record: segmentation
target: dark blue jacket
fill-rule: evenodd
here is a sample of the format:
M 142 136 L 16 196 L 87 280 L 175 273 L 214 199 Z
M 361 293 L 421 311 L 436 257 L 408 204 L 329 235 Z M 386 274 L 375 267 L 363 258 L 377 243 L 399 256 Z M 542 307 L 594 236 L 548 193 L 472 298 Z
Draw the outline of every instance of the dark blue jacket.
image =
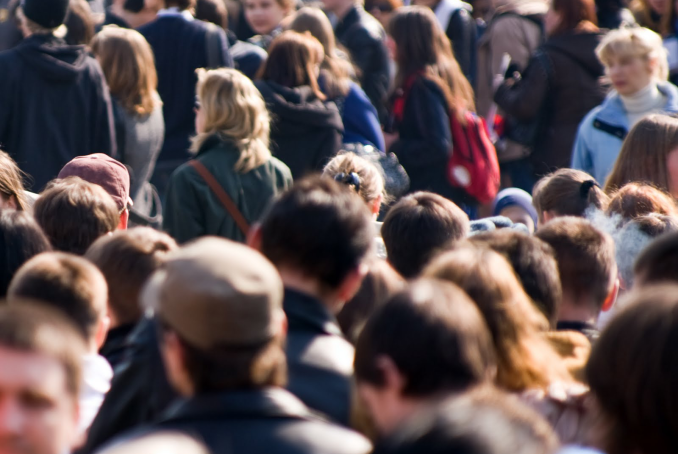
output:
M 376 108 L 371 103 L 364 91 L 356 83 L 351 83 L 350 90 L 343 102 L 335 101 L 340 110 L 344 127 L 343 143 L 360 143 L 364 145 L 371 145 L 381 151 L 385 151 L 385 145 L 383 135 Z

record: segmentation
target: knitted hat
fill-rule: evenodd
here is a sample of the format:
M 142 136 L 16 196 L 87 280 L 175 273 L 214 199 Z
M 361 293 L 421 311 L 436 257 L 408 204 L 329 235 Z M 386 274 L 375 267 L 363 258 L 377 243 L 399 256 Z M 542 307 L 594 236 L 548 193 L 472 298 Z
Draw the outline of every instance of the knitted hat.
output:
M 26 18 L 45 28 L 51 29 L 56 28 L 63 24 L 68 10 L 69 0 L 21 0 L 21 7 Z

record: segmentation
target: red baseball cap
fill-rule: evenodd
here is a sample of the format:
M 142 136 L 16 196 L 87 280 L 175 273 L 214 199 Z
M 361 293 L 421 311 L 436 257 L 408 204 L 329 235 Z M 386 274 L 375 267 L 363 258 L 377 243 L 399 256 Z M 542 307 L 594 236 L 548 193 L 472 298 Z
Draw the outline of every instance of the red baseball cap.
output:
M 72 176 L 77 176 L 84 180 L 102 187 L 112 196 L 121 211 L 133 202 L 129 198 L 130 190 L 130 177 L 127 168 L 120 162 L 111 157 L 101 153 L 97 153 L 84 156 L 80 156 L 73 159 L 64 166 L 58 175 L 58 178 L 66 178 Z

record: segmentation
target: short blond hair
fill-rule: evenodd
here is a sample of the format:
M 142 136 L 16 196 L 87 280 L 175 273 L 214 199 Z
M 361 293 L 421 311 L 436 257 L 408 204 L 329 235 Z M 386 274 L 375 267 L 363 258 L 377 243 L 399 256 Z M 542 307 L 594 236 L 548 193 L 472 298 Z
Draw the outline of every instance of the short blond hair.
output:
M 647 28 L 620 28 L 622 29 L 613 30 L 608 33 L 596 49 L 596 53 L 600 61 L 607 67 L 610 63 L 612 58 L 629 57 L 637 57 L 649 61 L 656 59 L 658 63 L 655 76 L 660 80 L 665 81 L 668 79 L 669 70 L 666 49 L 664 48 L 662 38 L 658 34 Z
M 271 157 L 269 146 L 270 134 L 270 117 L 263 98 L 250 79 L 235 69 L 222 68 L 208 71 L 203 69 L 198 69 L 197 97 L 205 118 L 204 131 L 193 138 L 191 150 L 196 153 L 209 137 L 216 135 L 225 141 L 232 142 L 240 152 L 240 157 L 235 165 L 235 171 L 242 173 L 246 173 L 266 163 Z

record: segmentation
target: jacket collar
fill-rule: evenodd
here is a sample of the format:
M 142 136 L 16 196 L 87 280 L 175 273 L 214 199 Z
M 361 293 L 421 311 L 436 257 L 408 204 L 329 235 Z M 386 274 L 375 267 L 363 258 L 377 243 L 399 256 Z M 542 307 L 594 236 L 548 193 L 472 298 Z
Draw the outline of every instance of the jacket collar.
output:
M 283 303 L 283 308 L 288 319 L 289 327 L 290 332 L 297 331 L 308 331 L 315 332 L 319 334 L 336 335 L 343 336 L 342 332 L 335 317 L 330 312 L 323 304 L 322 302 L 311 296 L 291 289 L 285 289 L 285 293 Z
M 606 99 L 601 106 L 600 110 L 596 115 L 596 119 L 610 125 L 621 127 L 628 131 L 629 127 L 628 118 L 624 107 L 621 98 L 616 91 L 613 91 Z M 678 112 L 678 88 L 667 82 L 658 82 L 658 90 L 667 98 L 667 102 L 664 108 L 664 112 L 673 113 Z
M 198 395 L 177 402 L 169 408 L 162 419 L 162 422 L 170 422 L 193 421 L 197 419 L 234 419 L 283 417 L 305 419 L 313 417 L 309 409 L 296 397 L 284 389 L 271 387 L 262 389 L 243 389 Z
M 335 34 L 340 34 L 349 29 L 349 28 L 360 20 L 360 11 L 361 7 L 357 5 L 350 9 L 348 13 L 336 24 L 335 30 Z

